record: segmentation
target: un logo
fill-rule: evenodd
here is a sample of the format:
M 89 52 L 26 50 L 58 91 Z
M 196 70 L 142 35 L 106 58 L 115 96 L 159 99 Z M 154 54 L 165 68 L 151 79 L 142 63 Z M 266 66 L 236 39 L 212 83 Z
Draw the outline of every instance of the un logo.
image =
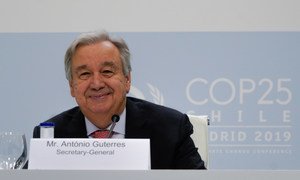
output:
M 148 100 L 156 104 L 163 105 L 164 105 L 164 98 L 162 94 L 158 88 L 149 83 L 146 84 L 149 90 L 149 94 L 152 96 L 152 100 Z M 134 86 L 131 86 L 131 88 L 129 94 L 130 94 L 134 97 L 145 100 L 147 100 L 143 92 Z

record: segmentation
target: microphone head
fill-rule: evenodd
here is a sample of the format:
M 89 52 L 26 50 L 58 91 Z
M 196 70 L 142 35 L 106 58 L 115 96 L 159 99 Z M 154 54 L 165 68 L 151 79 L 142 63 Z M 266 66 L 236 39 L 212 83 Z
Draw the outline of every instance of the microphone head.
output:
M 120 118 L 119 115 L 113 115 L 111 119 L 113 123 L 114 122 L 118 122 Z

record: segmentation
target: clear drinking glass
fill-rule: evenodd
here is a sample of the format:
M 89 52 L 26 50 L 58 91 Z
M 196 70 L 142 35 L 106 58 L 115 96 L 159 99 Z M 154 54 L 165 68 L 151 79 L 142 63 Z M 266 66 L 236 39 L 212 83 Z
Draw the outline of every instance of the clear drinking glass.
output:
M 11 132 L 0 132 L 0 169 L 22 169 L 25 164 L 26 164 L 27 158 L 27 149 L 26 138 L 24 134 L 20 134 Z

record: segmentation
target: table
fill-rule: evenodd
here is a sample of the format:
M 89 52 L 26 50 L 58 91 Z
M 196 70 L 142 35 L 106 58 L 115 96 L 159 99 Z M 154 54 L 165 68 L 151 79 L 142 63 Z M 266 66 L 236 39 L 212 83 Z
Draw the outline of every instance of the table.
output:
M 97 179 L 118 180 L 202 180 L 200 179 L 209 180 L 220 180 L 218 179 L 227 180 L 236 180 L 240 179 L 245 180 L 251 179 L 260 180 L 272 179 L 273 180 L 299 180 L 300 174 L 300 170 L 151 170 L 147 171 L 141 170 L 0 170 L 0 179 L 3 180 L 34 180 L 57 180 L 61 179 L 66 180 L 70 179 L 74 180 Z

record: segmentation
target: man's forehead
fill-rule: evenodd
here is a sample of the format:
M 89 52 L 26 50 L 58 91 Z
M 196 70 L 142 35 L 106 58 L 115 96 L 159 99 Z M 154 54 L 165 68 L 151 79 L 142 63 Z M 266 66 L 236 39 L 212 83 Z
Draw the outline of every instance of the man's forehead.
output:
M 115 61 L 113 60 L 106 60 L 108 61 L 100 62 L 97 64 L 99 68 L 100 67 L 115 67 L 117 66 Z M 87 69 L 89 66 L 88 64 L 80 64 L 82 65 L 78 65 L 72 68 L 75 68 L 75 70 Z

